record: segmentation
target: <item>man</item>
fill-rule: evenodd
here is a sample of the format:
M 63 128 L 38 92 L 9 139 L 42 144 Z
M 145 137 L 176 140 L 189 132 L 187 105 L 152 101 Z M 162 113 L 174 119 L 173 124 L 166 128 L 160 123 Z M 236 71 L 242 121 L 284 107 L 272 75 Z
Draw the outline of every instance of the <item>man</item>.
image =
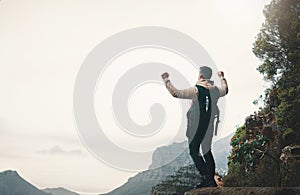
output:
M 207 187 L 216 187 L 217 185 L 214 179 L 215 169 L 215 164 L 211 149 L 211 145 L 214 129 L 214 121 L 216 116 L 218 122 L 219 110 L 217 106 L 217 102 L 219 98 L 225 96 L 228 92 L 228 87 L 222 71 L 218 72 L 218 75 L 221 80 L 221 87 L 215 86 L 213 81 L 210 80 L 212 75 L 212 69 L 206 66 L 200 67 L 198 80 L 195 86 L 187 89 L 181 90 L 176 89 L 169 80 L 169 74 L 166 72 L 161 75 L 168 90 L 173 97 L 184 99 L 193 99 L 192 104 L 187 114 L 188 118 L 188 125 L 186 135 L 188 137 L 190 154 L 199 172 L 203 177 L 203 181 L 194 188 Z M 201 144 L 202 155 L 198 152 Z

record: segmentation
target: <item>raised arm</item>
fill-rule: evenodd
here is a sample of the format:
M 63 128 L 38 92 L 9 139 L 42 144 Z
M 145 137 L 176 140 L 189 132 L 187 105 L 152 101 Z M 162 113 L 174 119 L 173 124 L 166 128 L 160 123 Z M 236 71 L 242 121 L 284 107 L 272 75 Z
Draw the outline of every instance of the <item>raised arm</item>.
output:
M 218 75 L 221 80 L 221 87 L 219 89 L 220 97 L 221 97 L 225 96 L 228 92 L 228 87 L 226 79 L 224 78 L 224 74 L 221 70 L 219 73 L 218 71 Z
M 168 73 L 164 73 L 161 75 L 164 82 L 166 86 L 166 87 L 172 96 L 177 98 L 186 99 L 193 99 L 197 98 L 197 93 L 198 91 L 196 87 L 191 87 L 187 89 L 179 90 L 175 88 L 169 79 L 169 75 Z

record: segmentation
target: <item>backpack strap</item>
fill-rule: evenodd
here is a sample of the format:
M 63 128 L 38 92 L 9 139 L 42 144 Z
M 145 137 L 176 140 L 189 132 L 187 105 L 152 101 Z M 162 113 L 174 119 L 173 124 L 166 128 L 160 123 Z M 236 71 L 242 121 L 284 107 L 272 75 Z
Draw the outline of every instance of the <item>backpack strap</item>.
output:
M 200 111 L 200 116 L 209 116 L 210 119 L 210 117 L 212 108 L 211 102 L 211 98 L 209 89 L 207 89 L 202 86 L 196 85 L 196 86 L 198 90 L 198 100 Z M 207 119 L 206 117 L 205 119 Z

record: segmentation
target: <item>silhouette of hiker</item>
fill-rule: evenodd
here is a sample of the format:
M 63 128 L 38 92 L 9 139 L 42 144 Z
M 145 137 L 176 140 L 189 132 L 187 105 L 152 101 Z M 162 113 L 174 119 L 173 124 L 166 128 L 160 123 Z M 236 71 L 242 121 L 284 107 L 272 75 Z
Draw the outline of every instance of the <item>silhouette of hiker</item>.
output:
M 225 96 L 228 92 L 228 87 L 222 71 L 218 72 L 218 75 L 221 80 L 221 87 L 215 86 L 213 81 L 210 80 L 212 73 L 212 69 L 206 66 L 200 67 L 198 80 L 195 86 L 187 89 L 181 90 L 176 89 L 169 80 L 169 74 L 166 72 L 161 75 L 167 89 L 173 97 L 184 99 L 192 99 L 191 107 L 187 113 L 187 119 L 188 117 L 186 136 L 188 137 L 190 154 L 199 173 L 203 176 L 203 180 L 195 186 L 195 188 L 208 187 L 216 187 L 217 185 L 214 179 L 215 169 L 215 162 L 211 150 L 212 138 L 215 129 L 215 136 L 217 133 L 217 127 L 219 120 L 219 110 L 217 104 L 219 98 Z M 202 155 L 200 154 L 199 149 L 201 145 Z M 216 126 L 214 129 L 214 122 L 216 118 Z

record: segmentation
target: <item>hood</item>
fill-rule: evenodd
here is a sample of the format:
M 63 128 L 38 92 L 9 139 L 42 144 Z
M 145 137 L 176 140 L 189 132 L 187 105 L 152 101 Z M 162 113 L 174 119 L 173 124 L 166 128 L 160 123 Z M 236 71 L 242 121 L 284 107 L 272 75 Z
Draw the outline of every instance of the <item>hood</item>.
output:
M 210 90 L 214 88 L 215 88 L 214 81 L 203 79 L 202 80 L 198 80 L 196 84 L 196 85 L 203 86 L 205 88 L 209 89 Z

